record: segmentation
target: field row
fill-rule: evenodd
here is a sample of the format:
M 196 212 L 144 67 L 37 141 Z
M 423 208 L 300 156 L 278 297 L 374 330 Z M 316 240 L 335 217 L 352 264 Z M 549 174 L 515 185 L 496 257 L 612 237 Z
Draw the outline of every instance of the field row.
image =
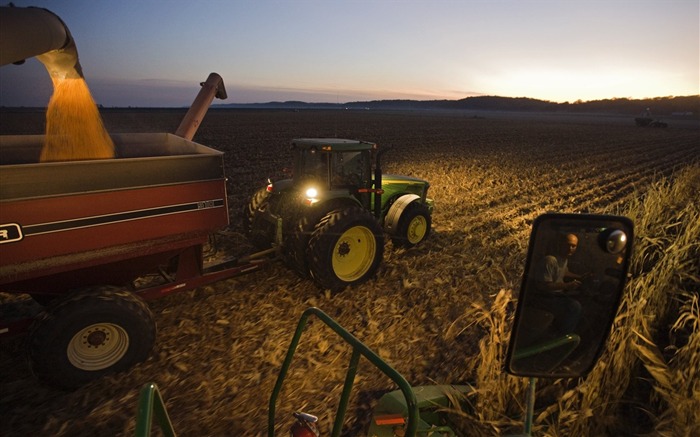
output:
M 1 434 L 32 435 L 108 435 L 133 434 L 137 390 L 146 382 L 155 381 L 162 390 L 177 433 L 184 435 L 265 435 L 267 402 L 299 315 L 310 306 L 319 306 L 396 368 L 413 384 L 466 382 L 473 377 L 464 362 L 479 354 L 478 342 L 485 333 L 463 314 L 474 305 L 488 305 L 499 289 L 518 289 L 530 223 L 541 212 L 606 212 L 643 193 L 652 180 L 700 159 L 699 129 L 642 129 L 616 120 L 592 123 L 571 119 L 554 122 L 533 117 L 514 120 L 497 117 L 474 118 L 457 113 L 377 113 L 370 111 L 209 111 L 194 141 L 224 151 L 232 225 L 218 236 L 222 250 L 250 251 L 237 216 L 254 190 L 263 185 L 267 176 L 276 176 L 291 165 L 290 139 L 300 137 L 342 137 L 369 140 L 393 149 L 384 155 L 385 172 L 418 176 L 431 182 L 430 195 L 435 199 L 434 232 L 424 245 L 408 250 L 393 248 L 389 242 L 376 280 L 331 296 L 277 263 L 258 272 L 152 302 L 159 330 L 157 348 L 146 362 L 125 373 L 104 378 L 71 393 L 57 392 L 37 384 L 23 360 L 17 360 L 21 344 L 13 344 L 0 352 Z M 349 351 L 318 324 L 312 324 L 304 335 L 278 409 L 278 435 L 286 435 L 293 409 L 304 409 L 320 416 L 323 430 L 327 432 L 340 396 Z M 362 361 L 348 415 L 348 435 L 362 435 L 373 404 L 382 393 L 395 387 Z M 174 132 L 185 111 L 106 111 L 103 118 L 109 132 Z M 4 116 L 0 133 L 42 133 L 42 113 Z

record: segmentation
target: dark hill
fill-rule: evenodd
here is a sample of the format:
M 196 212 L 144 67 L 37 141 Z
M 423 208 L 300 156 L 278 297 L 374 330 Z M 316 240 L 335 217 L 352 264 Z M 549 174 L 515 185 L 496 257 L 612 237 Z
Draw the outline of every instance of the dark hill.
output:
M 681 115 L 698 119 L 700 112 L 700 95 L 693 96 L 663 97 L 640 99 L 616 98 L 610 99 L 559 103 L 523 97 L 478 96 L 455 100 L 381 100 L 340 103 L 310 103 L 299 101 L 276 102 L 245 104 L 224 104 L 215 106 L 223 108 L 298 109 L 336 109 L 377 110 L 469 110 L 492 111 L 541 112 L 601 113 L 637 115 L 649 108 L 655 116 Z

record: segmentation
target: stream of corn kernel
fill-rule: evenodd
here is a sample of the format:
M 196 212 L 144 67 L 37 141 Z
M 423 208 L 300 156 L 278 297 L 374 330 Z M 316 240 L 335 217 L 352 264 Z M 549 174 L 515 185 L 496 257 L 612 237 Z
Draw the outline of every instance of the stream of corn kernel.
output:
M 52 78 L 54 88 L 54 92 L 48 104 L 46 116 L 46 131 L 45 142 L 40 157 L 40 162 L 104 159 L 114 158 L 114 145 L 103 124 L 100 114 L 84 79 L 62 78 Z

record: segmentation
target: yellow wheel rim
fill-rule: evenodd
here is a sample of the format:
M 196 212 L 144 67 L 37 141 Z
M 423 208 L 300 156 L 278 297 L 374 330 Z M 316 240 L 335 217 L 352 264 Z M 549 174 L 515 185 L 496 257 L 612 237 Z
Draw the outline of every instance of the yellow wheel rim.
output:
M 373 263 L 377 249 L 376 245 L 376 241 L 372 232 L 369 228 L 362 226 L 355 226 L 345 231 L 340 237 L 336 243 L 333 251 L 332 262 L 332 267 L 334 272 L 338 278 L 346 282 L 352 282 L 358 280 L 369 270 Z
M 117 325 L 109 323 L 98 323 L 86 327 L 74 335 L 67 347 L 67 356 L 72 365 L 80 369 L 88 371 L 95 371 L 107 368 L 115 364 L 124 356 L 128 349 L 129 345 L 129 339 L 128 335 L 124 329 Z
M 418 215 L 411 220 L 408 226 L 407 233 L 407 240 L 412 244 L 417 244 L 425 237 L 428 227 L 426 218 L 422 215 Z

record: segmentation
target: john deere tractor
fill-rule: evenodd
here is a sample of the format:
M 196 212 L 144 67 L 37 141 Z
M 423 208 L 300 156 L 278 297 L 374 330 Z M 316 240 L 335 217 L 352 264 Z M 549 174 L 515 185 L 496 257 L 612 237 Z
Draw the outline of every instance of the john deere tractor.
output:
M 384 232 L 389 235 L 395 246 L 412 247 L 424 241 L 430 232 L 433 200 L 427 198 L 429 182 L 417 178 L 382 174 L 380 159 L 385 149 L 380 151 L 376 144 L 362 141 L 331 138 L 295 139 L 291 144 L 294 155 L 293 174 L 291 178 L 274 181 L 268 179 L 268 185 L 254 193 L 245 211 L 250 239 L 259 247 L 278 247 L 286 263 L 303 277 L 310 277 L 323 289 L 337 290 L 366 281 L 374 275 L 382 260 L 384 248 Z

